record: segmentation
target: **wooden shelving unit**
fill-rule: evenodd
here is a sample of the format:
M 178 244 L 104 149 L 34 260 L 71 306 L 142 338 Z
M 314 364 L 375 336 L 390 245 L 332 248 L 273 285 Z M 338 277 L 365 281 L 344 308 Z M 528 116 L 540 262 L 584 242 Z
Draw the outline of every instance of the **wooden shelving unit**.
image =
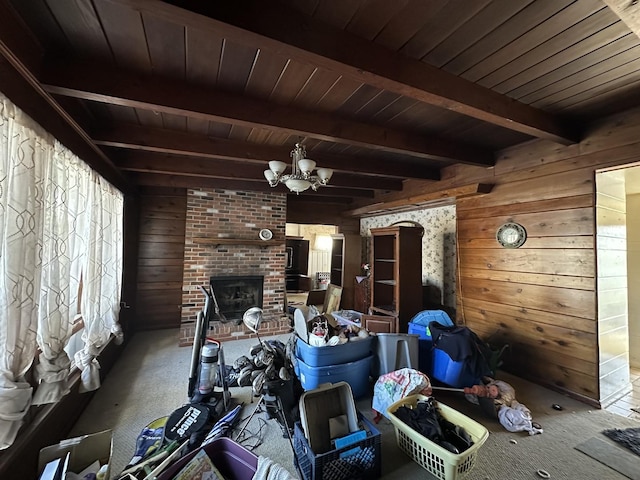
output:
M 330 282 L 331 284 L 343 287 L 341 303 L 341 308 L 346 309 L 354 309 L 355 301 L 354 281 L 356 276 L 360 274 L 362 237 L 358 234 L 334 234 L 332 237 L 332 247 L 330 271 Z
M 354 289 L 354 310 L 367 314 L 370 307 L 370 277 L 362 278 L 360 282 L 356 277 L 353 281 Z
M 375 320 L 382 322 L 385 316 L 389 316 L 389 328 L 398 330 L 402 333 L 406 333 L 410 319 L 422 309 L 422 228 L 397 226 L 374 229 L 371 230 L 371 299 L 370 309 L 372 314 L 383 316 Z

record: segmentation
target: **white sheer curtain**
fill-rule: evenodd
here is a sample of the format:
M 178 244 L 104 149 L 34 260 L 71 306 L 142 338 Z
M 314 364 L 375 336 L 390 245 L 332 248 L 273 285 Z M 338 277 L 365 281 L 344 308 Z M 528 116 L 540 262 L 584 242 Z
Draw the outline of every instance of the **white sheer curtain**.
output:
M 85 328 L 82 333 L 83 347 L 75 358 L 82 371 L 83 389 L 90 390 L 100 386 L 95 357 L 113 334 L 120 343 L 123 335 L 118 322 L 122 272 L 123 214 L 123 195 L 114 188 L 22 112 L 0 93 L 0 449 L 10 447 L 31 404 L 55 402 L 68 391 L 69 357 L 65 351 L 80 302 Z M 33 365 L 38 345 L 41 351 L 36 368 L 36 395 L 24 376 Z M 81 277 L 83 286 L 82 301 L 78 297 Z
M 46 134 L 7 99 L 0 94 L 0 449 L 6 448 L 12 444 L 31 403 L 32 389 L 23 377 L 32 364 L 36 353 L 36 334 L 40 281 L 43 215 L 44 211 L 43 197 L 45 169 L 52 152 L 50 140 Z
M 34 404 L 54 403 L 69 391 L 68 380 L 71 363 L 65 349 L 72 334 L 73 321 L 77 313 L 79 287 L 86 246 L 83 240 L 88 233 L 84 227 L 91 169 L 65 147 L 56 141 L 54 145 L 54 156 L 48 164 L 44 202 L 46 206 L 43 229 L 42 275 L 40 295 L 40 305 L 38 317 L 37 342 L 41 350 L 36 367 L 36 378 L 39 384 L 33 399 Z
M 111 333 L 115 334 L 117 343 L 122 341 L 122 332 L 118 320 L 122 274 L 123 200 L 122 194 L 99 176 L 95 175 L 90 184 L 88 207 L 90 221 L 87 239 L 87 254 L 83 272 L 82 314 L 85 322 L 85 327 L 82 333 L 84 348 L 75 355 L 76 365 L 82 369 L 82 383 L 80 391 L 91 391 L 100 387 L 99 363 L 95 358 L 108 341 Z

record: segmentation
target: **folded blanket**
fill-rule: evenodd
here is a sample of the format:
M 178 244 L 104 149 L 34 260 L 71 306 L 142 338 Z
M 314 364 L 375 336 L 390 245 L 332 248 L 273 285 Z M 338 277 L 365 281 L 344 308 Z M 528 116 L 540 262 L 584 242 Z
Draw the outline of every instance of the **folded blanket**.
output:
M 297 480 L 297 477 L 292 476 L 288 470 L 287 470 L 279 464 L 267 457 L 259 456 L 258 461 L 257 470 L 251 480 Z

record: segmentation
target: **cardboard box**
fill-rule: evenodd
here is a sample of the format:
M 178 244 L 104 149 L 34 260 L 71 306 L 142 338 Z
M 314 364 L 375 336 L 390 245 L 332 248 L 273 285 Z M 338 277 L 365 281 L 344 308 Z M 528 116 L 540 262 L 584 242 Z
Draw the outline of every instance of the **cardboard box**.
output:
M 110 429 L 100 432 L 63 440 L 59 444 L 48 446 L 40 450 L 38 464 L 38 474 L 42 472 L 46 464 L 60 458 L 64 458 L 69 452 L 69 459 L 68 470 L 72 472 L 79 473 L 94 462 L 99 461 L 101 466 L 110 463 L 112 454 L 112 432 Z M 110 468 L 107 468 L 105 478 L 110 479 Z

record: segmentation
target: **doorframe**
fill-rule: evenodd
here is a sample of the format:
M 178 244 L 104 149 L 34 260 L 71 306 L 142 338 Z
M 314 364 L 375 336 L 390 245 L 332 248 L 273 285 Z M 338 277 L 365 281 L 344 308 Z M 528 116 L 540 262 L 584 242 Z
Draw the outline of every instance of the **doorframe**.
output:
M 595 229 L 594 234 L 596 289 L 596 319 L 599 392 L 599 402 L 603 409 L 632 390 L 630 374 L 628 298 L 627 245 L 627 227 L 625 169 L 634 165 L 627 165 L 622 168 L 596 170 L 594 181 L 594 203 Z M 601 299 L 614 297 L 614 302 L 605 302 Z

